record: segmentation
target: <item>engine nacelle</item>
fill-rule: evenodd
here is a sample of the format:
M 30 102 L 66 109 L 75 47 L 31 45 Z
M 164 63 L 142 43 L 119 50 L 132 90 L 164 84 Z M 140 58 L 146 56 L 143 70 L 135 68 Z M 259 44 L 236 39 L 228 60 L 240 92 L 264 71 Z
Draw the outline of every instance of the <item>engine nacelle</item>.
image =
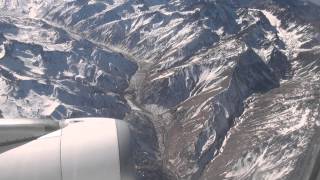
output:
M 60 122 L 56 121 L 14 120 L 0 120 L 0 160 L 0 179 L 3 180 L 135 180 L 133 171 L 131 135 L 128 127 L 125 122 L 106 118 L 81 118 L 79 119 L 71 119 Z

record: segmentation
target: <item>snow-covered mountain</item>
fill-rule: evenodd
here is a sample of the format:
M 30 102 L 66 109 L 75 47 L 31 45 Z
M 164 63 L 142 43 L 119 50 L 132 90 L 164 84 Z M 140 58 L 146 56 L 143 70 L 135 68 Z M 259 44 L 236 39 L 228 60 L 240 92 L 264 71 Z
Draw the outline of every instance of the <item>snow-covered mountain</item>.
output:
M 320 7 L 315 1 L 279 0 L 118 0 L 0 0 L 0 68 L 1 78 L 0 109 L 5 118 L 16 117 L 64 119 L 72 117 L 95 116 L 112 117 L 126 120 L 131 124 L 136 140 L 136 166 L 139 179 L 267 179 L 309 179 L 317 176 L 317 164 L 320 118 L 319 94 L 320 90 Z

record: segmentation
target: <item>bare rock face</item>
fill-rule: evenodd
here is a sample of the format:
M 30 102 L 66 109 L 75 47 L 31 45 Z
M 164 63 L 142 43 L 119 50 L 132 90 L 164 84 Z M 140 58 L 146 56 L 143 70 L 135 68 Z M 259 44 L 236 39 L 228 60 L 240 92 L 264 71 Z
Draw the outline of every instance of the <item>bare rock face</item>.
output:
M 172 0 L 123 0 L 70 0 L 66 1 L 60 0 L 0 0 L 0 85 L 0 109 L 4 118 L 17 117 L 62 119 L 72 117 L 95 116 L 112 117 L 122 119 L 130 123 L 136 143 L 134 151 L 138 178 L 143 179 L 185 179 L 189 180 L 212 179 L 309 179 L 316 176 L 318 160 L 311 156 L 318 154 L 319 148 L 315 145 L 318 141 L 319 112 L 320 30 L 320 6 L 312 1 L 296 0 Z

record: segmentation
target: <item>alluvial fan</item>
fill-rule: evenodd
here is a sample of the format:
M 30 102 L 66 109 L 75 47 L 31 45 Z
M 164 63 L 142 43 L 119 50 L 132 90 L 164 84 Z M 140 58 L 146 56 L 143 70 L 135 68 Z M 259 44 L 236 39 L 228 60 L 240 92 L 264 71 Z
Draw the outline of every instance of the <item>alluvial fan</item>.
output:
M 185 179 L 190 180 L 209 179 L 263 179 L 267 180 L 284 179 L 311 180 L 318 176 L 319 158 L 320 94 L 320 4 L 313 0 L 152 0 L 0 0 L 0 81 L 2 88 L 0 92 L 0 109 L 4 118 L 17 117 L 62 119 L 73 117 L 98 116 L 119 118 L 129 122 L 135 135 L 135 157 L 138 179 Z

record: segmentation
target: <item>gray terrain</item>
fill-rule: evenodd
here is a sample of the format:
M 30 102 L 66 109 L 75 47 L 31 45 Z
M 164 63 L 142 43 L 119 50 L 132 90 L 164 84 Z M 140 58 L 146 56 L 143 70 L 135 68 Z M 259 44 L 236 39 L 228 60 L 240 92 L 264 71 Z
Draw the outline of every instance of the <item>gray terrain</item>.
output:
M 0 0 L 0 110 L 4 118 L 25 118 L 58 120 L 76 117 L 107 117 L 120 119 L 129 122 L 135 139 L 135 166 L 139 180 L 278 180 L 317 180 L 320 166 L 320 0 L 110 0 Z

